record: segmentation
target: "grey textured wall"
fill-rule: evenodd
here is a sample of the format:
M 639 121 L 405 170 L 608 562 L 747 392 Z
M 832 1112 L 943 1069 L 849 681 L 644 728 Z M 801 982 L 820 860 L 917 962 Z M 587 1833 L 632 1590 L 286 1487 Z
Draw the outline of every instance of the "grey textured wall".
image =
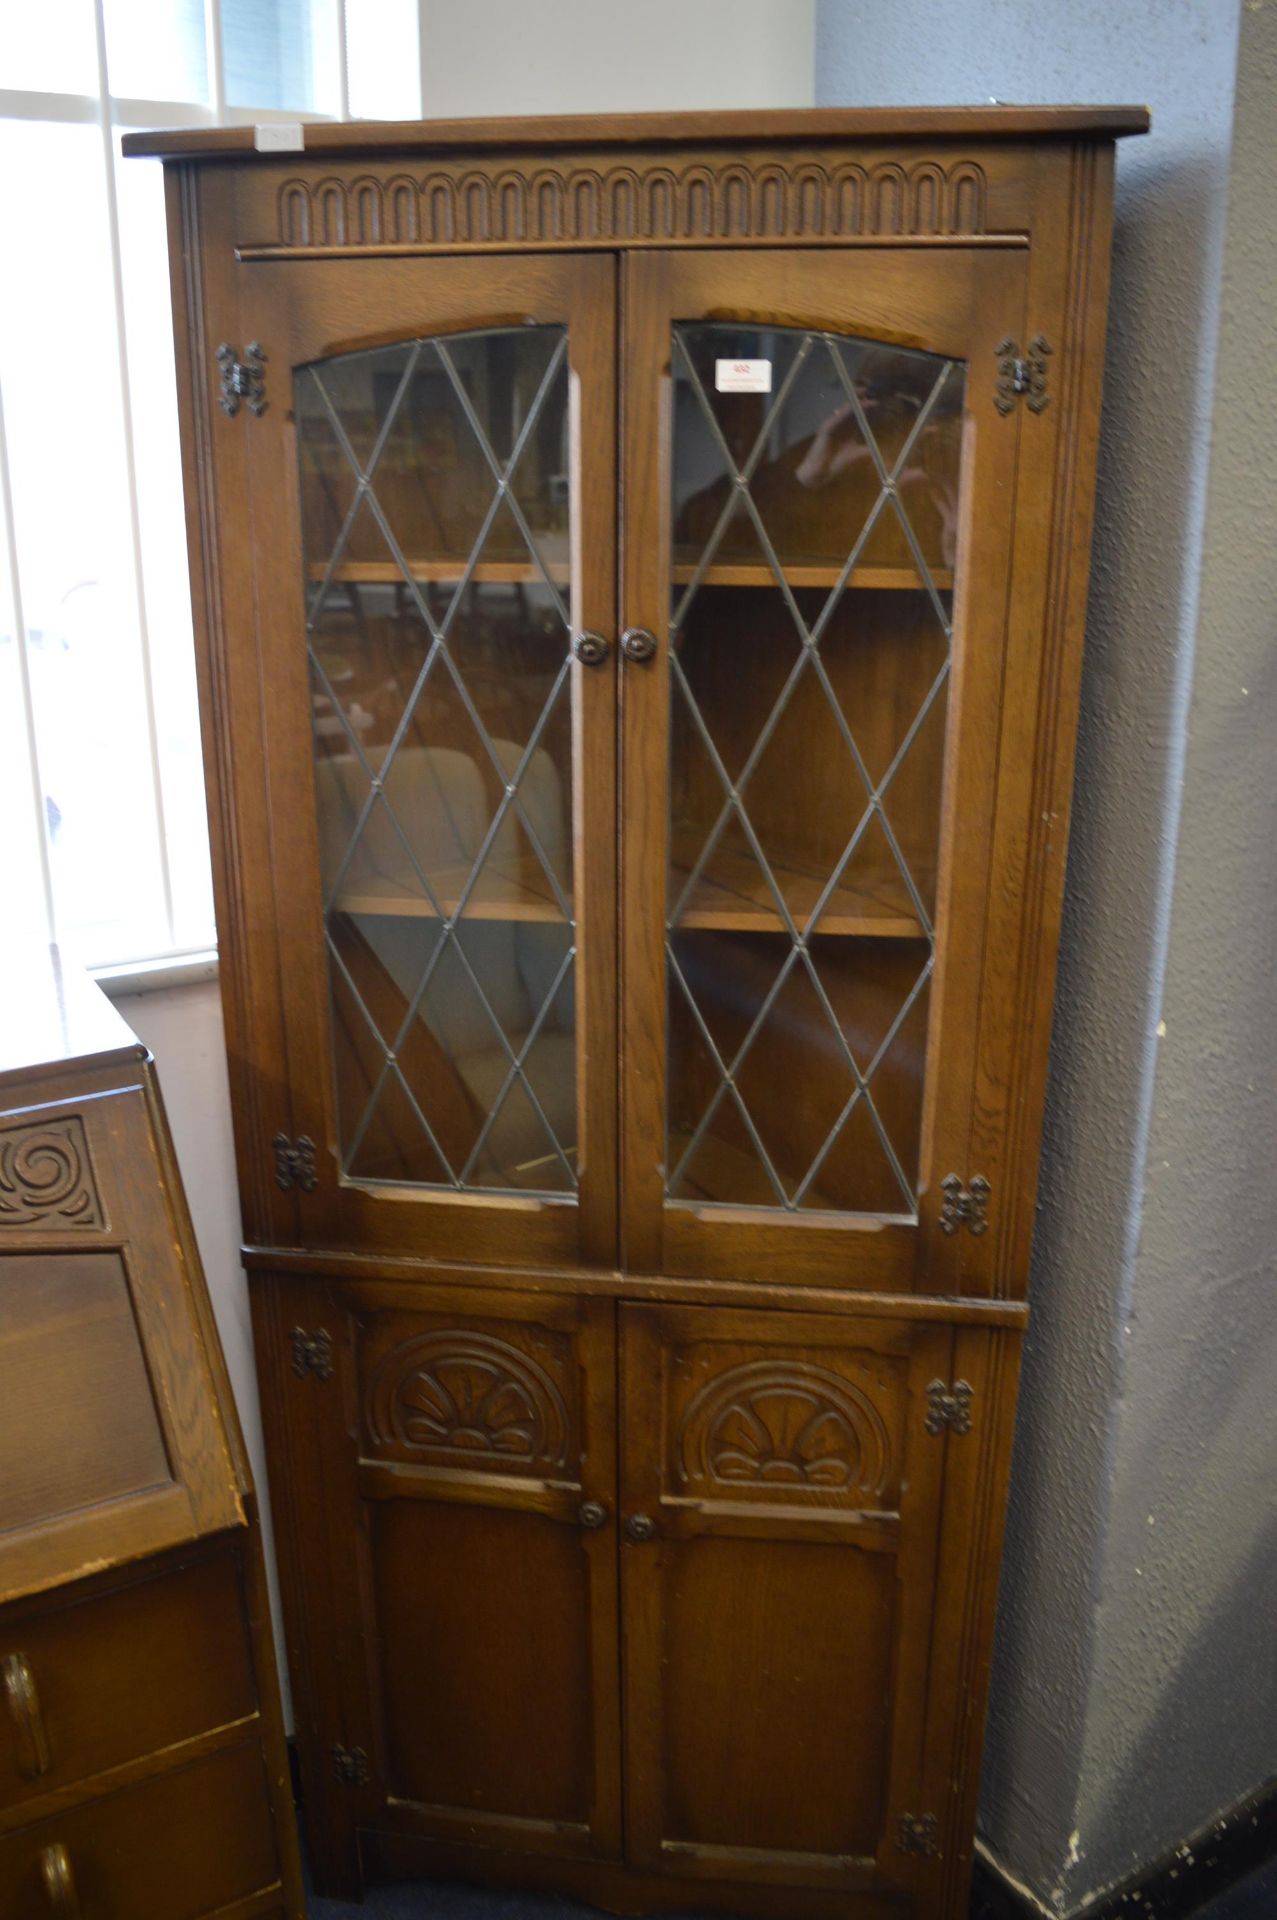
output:
M 1271 1703 L 1245 1673 L 1273 1600 L 1259 1578 L 1273 1551 L 1261 1485 L 1263 1351 L 1271 1374 L 1271 1248 L 1277 1237 L 1271 1170 L 1277 1027 L 1271 1016 L 1272 845 L 1259 817 L 1273 802 L 1245 744 L 1273 737 L 1277 691 L 1241 609 L 1226 605 L 1230 561 L 1201 566 L 1239 8 L 1231 0 L 1045 0 L 1030 12 L 1008 0 L 962 0 L 819 0 L 816 87 L 820 102 L 1147 101 L 1156 131 L 1120 147 L 1112 318 L 1078 774 L 1034 1278 L 1035 1319 L 1026 1358 L 981 1822 L 998 1852 L 1052 1912 L 1075 1912 L 1086 1894 L 1154 1856 L 1275 1770 Z M 1247 26 L 1273 19 L 1262 0 Z
M 1202 573 L 1158 1048 L 1130 1314 L 1132 1329 L 1118 1422 L 1112 1505 L 1099 1603 L 1078 1817 L 1084 1855 L 1069 1880 L 1070 1893 L 1174 1841 L 1277 1771 L 1277 1425 L 1272 1398 L 1277 1375 L 1277 607 L 1273 541 L 1277 510 L 1277 8 L 1271 0 L 1249 0 L 1242 15 Z

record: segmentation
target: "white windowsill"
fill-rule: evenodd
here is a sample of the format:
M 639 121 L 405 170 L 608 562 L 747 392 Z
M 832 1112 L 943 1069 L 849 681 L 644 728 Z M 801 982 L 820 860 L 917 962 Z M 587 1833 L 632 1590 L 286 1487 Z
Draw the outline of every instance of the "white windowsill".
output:
M 217 949 L 203 949 L 192 952 L 166 955 L 151 960 L 133 961 L 90 969 L 91 976 L 111 999 L 216 980 L 218 973 Z

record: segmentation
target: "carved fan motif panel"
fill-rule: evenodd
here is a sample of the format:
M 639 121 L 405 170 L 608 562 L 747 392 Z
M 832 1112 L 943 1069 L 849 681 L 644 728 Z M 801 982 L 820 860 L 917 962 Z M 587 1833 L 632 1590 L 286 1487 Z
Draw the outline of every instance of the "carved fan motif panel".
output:
M 873 1510 L 894 1510 L 898 1500 L 905 1359 L 868 1352 L 786 1349 L 779 1354 L 756 1348 L 702 1342 L 674 1350 L 668 1361 L 669 1448 L 668 1486 L 677 1495 L 736 1500 L 751 1497 Z
M 361 1354 L 364 1447 L 373 1455 L 462 1471 L 525 1475 L 576 1485 L 580 1469 L 580 1427 L 570 1336 L 551 1329 L 496 1321 L 482 1323 L 387 1316 L 366 1327 Z

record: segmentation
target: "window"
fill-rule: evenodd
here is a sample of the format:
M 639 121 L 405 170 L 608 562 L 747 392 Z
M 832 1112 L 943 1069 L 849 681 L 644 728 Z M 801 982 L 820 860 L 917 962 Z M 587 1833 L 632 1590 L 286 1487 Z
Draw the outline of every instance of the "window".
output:
M 118 974 L 209 960 L 215 939 L 205 823 L 181 487 L 160 163 L 120 160 L 120 134 L 136 127 L 242 124 L 282 118 L 416 117 L 420 112 L 417 0 L 40 0 L 39 6 L 0 9 L 0 176 L 6 180 L 6 297 L 0 304 L 0 807 L 6 826 L 5 933 L 61 940 L 93 968 Z

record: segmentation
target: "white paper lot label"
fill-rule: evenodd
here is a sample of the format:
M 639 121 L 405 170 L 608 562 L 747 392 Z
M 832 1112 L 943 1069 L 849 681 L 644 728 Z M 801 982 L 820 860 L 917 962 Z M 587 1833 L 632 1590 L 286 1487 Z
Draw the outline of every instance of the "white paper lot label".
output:
M 257 151 L 268 152 L 288 152 L 305 150 L 302 123 L 289 121 L 257 124 L 254 129 L 254 143 Z
M 770 392 L 772 387 L 772 362 L 760 359 L 720 359 L 715 361 L 715 388 L 721 392 Z

